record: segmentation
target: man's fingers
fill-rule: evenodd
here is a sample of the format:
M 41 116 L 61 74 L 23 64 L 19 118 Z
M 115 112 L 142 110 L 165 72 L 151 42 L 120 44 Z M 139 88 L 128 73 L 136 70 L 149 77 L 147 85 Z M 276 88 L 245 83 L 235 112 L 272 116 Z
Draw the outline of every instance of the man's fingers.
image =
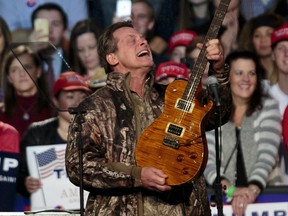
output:
M 151 190 L 158 191 L 164 191 L 169 190 L 172 188 L 168 185 L 166 185 L 166 181 L 167 175 L 164 174 L 163 171 L 160 170 L 152 167 L 143 167 L 142 169 L 141 178 L 143 187 L 147 188 Z

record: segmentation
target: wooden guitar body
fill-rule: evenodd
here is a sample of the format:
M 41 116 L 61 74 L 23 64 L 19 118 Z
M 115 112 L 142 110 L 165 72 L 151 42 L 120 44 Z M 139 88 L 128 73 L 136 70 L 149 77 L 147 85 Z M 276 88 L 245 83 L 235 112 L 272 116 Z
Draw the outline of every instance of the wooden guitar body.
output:
M 163 112 L 141 135 L 136 147 L 136 155 L 137 165 L 142 167 L 151 166 L 155 167 L 163 171 L 168 176 L 167 180 L 167 184 L 172 185 L 178 185 L 186 182 L 197 176 L 198 174 L 206 165 L 208 155 L 204 126 L 205 120 L 213 105 L 213 101 L 208 101 L 208 104 L 203 104 L 198 100 L 198 96 L 201 92 L 201 88 L 199 87 L 193 100 L 189 101 L 183 101 L 181 98 L 188 81 L 180 80 L 176 80 L 167 87 L 165 95 L 165 103 Z

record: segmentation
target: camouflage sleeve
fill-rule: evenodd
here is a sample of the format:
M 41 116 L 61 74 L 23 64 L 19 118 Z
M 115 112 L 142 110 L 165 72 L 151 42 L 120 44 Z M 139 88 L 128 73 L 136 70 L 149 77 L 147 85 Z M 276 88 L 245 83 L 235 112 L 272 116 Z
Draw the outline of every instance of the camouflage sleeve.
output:
M 80 185 L 79 158 L 79 149 L 82 145 L 83 153 L 83 185 L 84 189 L 89 190 L 92 188 L 97 189 L 115 188 L 124 187 L 128 188 L 140 186 L 141 184 L 140 178 L 141 172 L 141 168 L 133 166 L 128 166 L 122 163 L 116 162 L 112 162 L 110 152 L 106 150 L 105 144 L 103 144 L 103 137 L 110 137 L 110 135 L 102 132 L 110 133 L 106 130 L 100 130 L 100 128 L 107 127 L 112 124 L 102 124 L 94 118 L 95 114 L 91 113 L 85 114 L 85 115 L 83 124 L 76 123 L 78 115 L 75 116 L 73 121 L 70 125 L 65 159 L 67 175 L 72 183 L 78 186 Z

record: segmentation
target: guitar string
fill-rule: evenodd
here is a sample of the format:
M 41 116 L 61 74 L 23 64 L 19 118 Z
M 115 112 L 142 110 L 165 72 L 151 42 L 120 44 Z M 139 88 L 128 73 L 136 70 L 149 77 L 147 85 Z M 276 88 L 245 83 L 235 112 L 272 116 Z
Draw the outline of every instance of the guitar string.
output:
M 193 104 L 193 98 L 200 83 L 202 76 L 204 72 L 203 69 L 201 71 L 201 67 L 198 66 L 194 71 L 194 67 L 192 70 L 193 71 L 195 72 L 195 76 L 191 77 L 187 84 L 188 86 L 188 84 L 192 85 L 192 88 L 190 88 L 186 96 L 185 97 L 187 98 L 182 98 L 183 101 L 184 99 L 184 110 L 182 113 L 178 123 L 180 126 L 183 119 L 186 119 L 187 115 Z M 206 58 L 205 60 L 206 49 L 207 48 L 203 47 L 200 52 L 198 56 L 196 61 L 196 65 L 203 65 L 203 61 L 205 63 Z M 196 139 L 201 138 L 202 141 L 202 134 L 199 135 L 201 136 L 197 136 Z M 206 39 L 206 37 L 204 41 L 208 40 Z M 192 84 L 193 82 L 194 86 Z M 206 63 L 207 65 L 207 60 Z M 201 74 L 201 78 L 200 76 Z
M 186 98 L 181 98 L 185 101 L 184 110 L 180 118 L 180 121 L 178 122 L 182 122 L 186 117 L 188 111 L 190 110 L 189 107 L 191 107 L 193 103 L 193 98 L 195 94 L 197 88 L 200 83 L 201 78 L 199 76 L 201 75 L 202 77 L 203 73 L 202 71 L 201 73 L 201 67 L 198 66 L 196 69 L 195 73 L 192 77 L 188 82 L 187 85 L 190 84 L 191 84 L 192 86 L 192 88 L 190 88 L 186 96 Z M 202 48 L 196 61 L 196 65 L 201 65 L 203 64 L 203 60 L 205 63 L 205 59 L 206 49 L 204 48 Z M 204 54 L 201 56 L 202 52 Z M 192 85 L 194 83 L 194 86 Z M 200 60 L 199 58 L 200 56 Z M 199 61 L 199 64 L 198 63 Z M 192 71 L 193 73 L 193 70 Z
M 205 58 L 206 50 L 204 46 L 200 51 L 200 52 L 197 58 L 196 63 L 194 66 L 197 65 L 196 71 L 194 71 L 194 67 L 193 66 L 192 72 L 195 72 L 195 75 L 189 75 L 191 76 L 189 81 L 188 81 L 187 85 L 192 85 L 192 86 L 187 93 L 188 94 L 184 96 L 186 97 L 181 99 L 184 100 L 184 111 L 182 112 L 178 122 L 179 125 L 183 120 L 184 118 L 185 120 L 188 110 L 189 112 L 189 107 L 191 107 L 193 103 L 193 98 L 197 88 L 195 89 L 195 82 L 197 83 L 196 87 L 198 86 L 200 82 L 199 80 L 201 80 L 199 76 L 200 76 L 200 74 L 202 77 L 203 73 L 201 75 L 201 68 L 199 65 L 203 65 L 203 60 L 205 63 Z M 206 36 L 204 41 L 207 41 Z M 194 87 L 193 85 L 191 84 L 194 84 Z M 199 58 L 200 56 L 200 60 Z
M 199 54 L 201 57 L 200 61 L 199 59 L 199 55 L 196 61 L 196 64 L 198 67 L 196 68 L 196 76 L 193 77 L 194 81 L 192 82 L 191 78 L 188 82 L 188 84 L 186 85 L 194 83 L 194 86 L 189 89 L 187 100 L 185 97 L 185 101 L 191 101 L 191 104 L 185 102 L 185 110 L 180 118 L 179 122 L 183 122 L 181 121 L 186 118 L 187 113 L 193 104 L 193 97 L 194 97 L 203 75 L 205 69 L 199 67 L 199 65 L 203 65 L 201 66 L 204 67 L 203 62 L 204 64 L 206 60 L 205 68 L 207 63 L 209 62 L 205 59 L 206 49 L 205 47 L 202 47 Z M 219 24 L 215 32 L 214 30 L 214 37 L 216 37 L 218 33 L 229 5 L 221 4 L 221 1 L 220 4 L 216 11 L 206 36 L 204 42 L 206 42 L 209 40 L 208 36 L 210 32 L 211 34 L 210 38 L 211 37 L 212 39 L 213 35 L 210 31 L 212 31 L 211 27 L 212 23 Z M 221 12 L 225 11 L 225 12 L 221 14 Z M 195 81 L 197 85 L 195 87 Z M 198 65 L 197 64 L 199 62 L 200 62 Z M 219 16 L 218 18 L 216 17 Z
M 229 3 L 225 3 L 221 1 L 216 11 L 209 28 L 206 36 L 205 37 L 204 42 L 207 42 L 209 39 L 209 34 L 211 39 L 217 36 L 220 28 L 222 24 L 224 18 L 229 5 Z M 198 69 L 196 73 L 197 81 L 197 86 L 196 86 L 197 88 L 199 84 L 203 74 L 202 72 L 206 69 L 199 70 L 202 69 L 198 67 Z M 204 52 L 200 60 L 202 62 L 199 64 L 203 66 L 203 62 L 205 62 L 205 60 L 207 65 L 207 62 L 205 58 L 206 50 L 206 49 L 204 46 L 201 50 L 199 55 L 203 53 L 201 52 Z M 190 92 L 187 94 L 190 94 L 189 99 L 192 100 L 192 98 L 195 96 L 193 95 L 195 94 L 191 94 L 192 89 L 190 87 Z M 215 29 L 214 27 L 214 36 L 211 26 L 214 25 L 218 28 Z M 194 89 L 194 93 L 195 93 L 196 89 Z M 197 64 L 198 59 L 198 57 L 196 62 Z M 201 74 L 201 78 L 200 76 Z

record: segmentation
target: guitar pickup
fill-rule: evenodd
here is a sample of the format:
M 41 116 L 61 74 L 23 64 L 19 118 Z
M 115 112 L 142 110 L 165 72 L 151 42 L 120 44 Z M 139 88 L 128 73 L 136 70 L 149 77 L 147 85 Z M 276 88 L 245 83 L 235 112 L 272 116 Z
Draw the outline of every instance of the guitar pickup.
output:
M 176 108 L 183 111 L 190 113 L 192 113 L 192 109 L 193 109 L 195 104 L 191 101 L 189 101 L 182 99 L 178 99 L 176 103 Z
M 170 134 L 181 137 L 182 136 L 184 132 L 184 128 L 175 124 L 169 123 L 166 129 L 166 133 L 170 133 Z
M 166 135 L 163 140 L 163 144 L 166 146 L 176 149 L 179 149 L 179 143 L 178 139 L 174 138 L 170 136 Z

